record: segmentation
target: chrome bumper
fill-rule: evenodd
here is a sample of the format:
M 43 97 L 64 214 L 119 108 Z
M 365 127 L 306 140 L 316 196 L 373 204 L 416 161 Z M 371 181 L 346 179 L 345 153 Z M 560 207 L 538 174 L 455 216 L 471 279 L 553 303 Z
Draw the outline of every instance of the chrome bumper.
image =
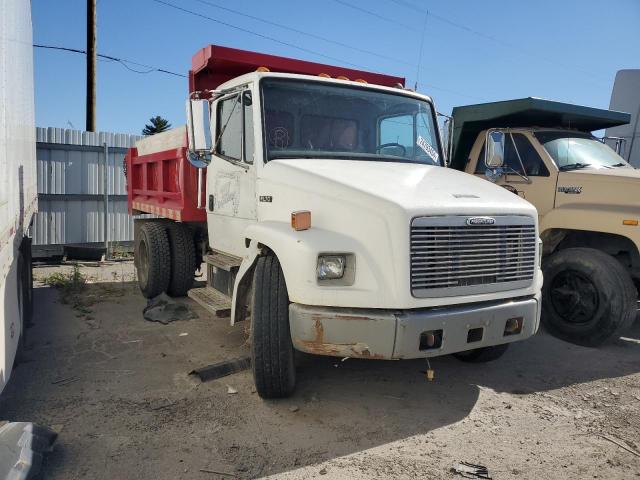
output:
M 431 357 L 522 340 L 534 335 L 538 329 L 540 318 L 540 295 L 520 299 L 427 309 L 395 310 L 367 309 L 351 309 L 290 304 L 289 317 L 292 341 L 296 349 L 307 353 L 343 357 L 382 359 L 406 359 Z M 523 322 L 519 333 L 509 334 L 504 331 L 509 320 Z M 439 337 L 433 346 L 429 346 L 425 339 L 434 332 Z

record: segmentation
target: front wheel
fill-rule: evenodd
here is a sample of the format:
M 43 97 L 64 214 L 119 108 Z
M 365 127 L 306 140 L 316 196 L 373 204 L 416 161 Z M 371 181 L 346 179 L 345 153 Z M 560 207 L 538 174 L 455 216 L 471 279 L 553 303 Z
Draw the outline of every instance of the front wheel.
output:
M 542 292 L 542 323 L 551 334 L 566 341 L 583 346 L 596 347 L 615 336 L 631 324 L 635 318 L 637 307 L 637 292 L 629 273 L 615 258 L 599 250 L 588 248 L 568 248 L 552 255 L 543 263 L 544 281 Z
M 289 298 L 284 276 L 278 259 L 273 255 L 258 257 L 254 271 L 253 286 L 253 296 L 251 312 L 252 364 L 253 374 L 257 392 L 262 398 L 281 398 L 290 396 L 294 391 L 296 380 L 294 353 L 289 325 Z

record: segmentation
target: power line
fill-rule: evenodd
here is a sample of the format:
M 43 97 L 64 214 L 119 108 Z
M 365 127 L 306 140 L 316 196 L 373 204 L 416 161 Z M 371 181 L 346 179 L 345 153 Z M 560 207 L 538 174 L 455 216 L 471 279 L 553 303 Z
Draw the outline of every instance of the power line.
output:
M 114 61 L 119 63 L 124 67 L 130 71 L 139 74 L 147 74 L 155 72 L 162 73 L 179 77 L 186 78 L 186 75 L 174 72 L 161 68 L 156 67 L 125 59 L 102 54 L 97 54 L 97 57 L 110 61 Z M 47 45 L 37 44 L 32 44 L 36 48 L 48 49 L 55 50 L 64 51 L 86 55 L 87 51 L 78 49 L 65 47 Z M 148 69 L 146 70 L 136 70 L 128 65 L 132 65 Z
M 176 5 L 164 0 L 150 0 L 156 3 L 161 4 L 182 12 L 219 24 L 226 26 L 230 28 L 281 44 L 292 48 L 326 58 L 333 61 L 365 70 L 369 70 L 369 67 L 357 64 L 338 58 L 326 55 L 316 51 L 309 49 L 266 35 L 226 22 L 208 16 Z M 467 94 L 425 83 L 425 85 L 431 88 L 456 95 L 462 97 L 477 100 L 480 98 L 467 95 Z
M 394 62 L 406 65 L 413 66 L 413 64 L 395 57 L 388 56 L 383 54 L 344 43 L 336 40 L 308 32 L 286 25 L 252 15 L 236 10 L 216 4 L 206 0 L 195 0 L 200 3 L 222 10 L 276 27 L 291 31 L 297 34 L 302 35 L 356 51 Z
M 150 0 L 156 3 L 164 5 L 169 7 L 210 21 L 242 32 L 275 42 L 279 44 L 334 61 L 359 68 L 365 68 L 360 65 L 349 62 L 309 49 L 290 43 L 277 39 L 273 37 L 256 32 L 250 30 L 227 22 L 222 21 L 194 11 L 184 8 L 163 0 Z
M 342 5 L 352 9 L 369 15 L 377 18 L 383 21 L 397 25 L 415 32 L 419 31 L 412 26 L 388 17 L 379 14 L 375 12 L 343 0 L 332 0 L 335 2 Z
M 590 76 L 596 79 L 602 80 L 601 76 L 577 66 L 566 64 L 538 54 L 529 50 L 525 49 L 521 46 L 510 43 L 477 30 L 443 16 L 437 14 L 432 11 L 424 9 L 412 3 L 405 0 L 387 0 L 403 7 L 425 14 L 427 13 L 436 19 L 444 23 L 482 38 L 496 43 L 505 47 L 510 48 L 522 53 L 523 52 L 530 56 L 562 67 L 569 70 L 577 70 Z

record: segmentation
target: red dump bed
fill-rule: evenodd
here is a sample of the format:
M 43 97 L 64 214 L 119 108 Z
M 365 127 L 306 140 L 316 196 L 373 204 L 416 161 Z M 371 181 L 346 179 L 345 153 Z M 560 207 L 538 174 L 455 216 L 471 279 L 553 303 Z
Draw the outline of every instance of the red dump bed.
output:
M 213 90 L 223 83 L 238 76 L 255 71 L 260 67 L 266 67 L 272 72 L 311 75 L 325 74 L 334 78 L 343 77 L 352 80 L 364 80 L 371 84 L 394 87 L 399 84 L 403 86 L 405 82 L 404 78 L 305 61 L 247 51 L 214 45 L 210 45 L 197 52 L 192 59 L 192 67 L 189 73 L 189 88 L 190 92 L 207 90 Z
M 185 127 L 144 138 L 130 149 L 126 157 L 129 214 L 149 213 L 182 222 L 206 222 L 206 210 L 197 208 L 198 170 L 187 160 L 187 141 Z M 238 76 L 255 71 L 260 67 L 265 67 L 272 72 L 314 75 L 324 74 L 335 78 L 342 77 L 352 80 L 363 80 L 371 84 L 387 86 L 404 85 L 404 78 L 356 70 L 218 46 L 210 45 L 197 52 L 192 58 L 192 68 L 189 72 L 189 92 L 213 90 L 223 83 Z M 206 184 L 203 177 L 203 189 Z
M 130 214 L 149 213 L 183 222 L 206 222 L 206 211 L 197 207 L 198 171 L 187 159 L 187 146 L 186 129 L 182 127 L 143 140 L 137 144 L 137 148 L 130 148 L 125 158 L 127 177 L 128 205 Z M 203 185 L 205 185 L 206 173 L 206 169 L 203 173 Z

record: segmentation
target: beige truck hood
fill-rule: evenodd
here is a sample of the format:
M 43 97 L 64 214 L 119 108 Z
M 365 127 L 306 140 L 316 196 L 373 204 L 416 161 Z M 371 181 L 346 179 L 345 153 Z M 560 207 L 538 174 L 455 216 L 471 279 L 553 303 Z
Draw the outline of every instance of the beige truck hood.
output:
M 568 172 L 561 172 L 558 177 L 556 200 L 556 207 L 572 204 L 592 204 L 593 206 L 618 205 L 632 208 L 637 210 L 640 205 L 640 170 L 622 167 L 618 168 L 587 169 Z

